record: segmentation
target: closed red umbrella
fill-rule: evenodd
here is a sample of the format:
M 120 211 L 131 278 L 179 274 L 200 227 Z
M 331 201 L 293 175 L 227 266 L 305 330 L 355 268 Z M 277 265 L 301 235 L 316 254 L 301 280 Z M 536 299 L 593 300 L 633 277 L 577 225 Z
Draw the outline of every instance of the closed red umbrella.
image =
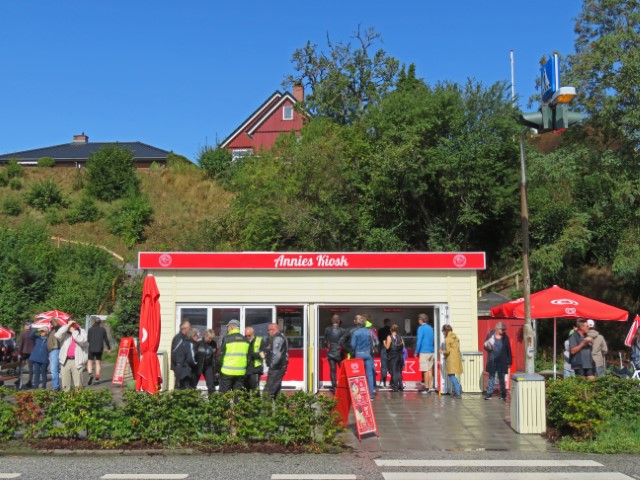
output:
M 146 391 L 153 394 L 158 394 L 162 380 L 159 360 L 157 355 L 160 339 L 161 326 L 160 321 L 160 307 L 159 300 L 160 294 L 155 279 L 152 275 L 148 275 L 144 280 L 140 318 L 139 337 L 139 344 L 141 356 L 141 360 L 138 369 L 136 381 L 136 391 Z

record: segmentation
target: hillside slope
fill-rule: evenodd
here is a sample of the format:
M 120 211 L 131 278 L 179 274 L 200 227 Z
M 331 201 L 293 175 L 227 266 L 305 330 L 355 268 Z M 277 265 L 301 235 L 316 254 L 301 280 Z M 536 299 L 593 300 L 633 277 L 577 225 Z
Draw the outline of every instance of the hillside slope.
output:
M 44 213 L 27 206 L 25 196 L 33 186 L 47 178 L 53 179 L 63 192 L 70 206 L 85 193 L 81 187 L 86 184 L 85 171 L 80 169 L 52 168 L 25 168 L 23 177 L 19 177 L 20 189 L 8 185 L 0 188 L 0 225 L 14 226 L 24 222 L 33 221 L 46 223 L 48 231 L 52 237 L 61 237 L 69 240 L 101 245 L 117 253 L 129 261 L 135 260 L 138 251 L 151 250 L 179 250 L 194 244 L 194 237 L 199 235 L 197 226 L 204 221 L 216 221 L 227 211 L 232 195 L 213 181 L 205 178 L 201 169 L 193 165 L 181 165 L 171 168 L 154 169 L 136 172 L 141 182 L 141 192 L 147 196 L 154 211 L 152 224 L 145 230 L 146 241 L 128 249 L 123 240 L 108 231 L 107 217 L 120 202 L 96 202 L 103 216 L 96 222 L 70 225 L 65 221 L 54 225 L 51 219 L 52 215 Z M 10 199 L 19 201 L 23 211 L 17 216 L 8 215 L 2 206 Z M 67 209 L 60 209 L 58 217 L 63 217 Z

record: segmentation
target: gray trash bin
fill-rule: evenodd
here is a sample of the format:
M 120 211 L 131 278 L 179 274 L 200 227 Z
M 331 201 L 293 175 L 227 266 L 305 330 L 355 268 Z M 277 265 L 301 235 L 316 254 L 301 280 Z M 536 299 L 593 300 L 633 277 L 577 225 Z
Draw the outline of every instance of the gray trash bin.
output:
M 537 374 L 530 374 L 521 373 L 517 374 L 512 374 L 510 415 L 511 419 L 511 426 L 517 433 L 524 434 L 539 434 L 546 431 L 546 418 L 545 385 L 544 377 Z

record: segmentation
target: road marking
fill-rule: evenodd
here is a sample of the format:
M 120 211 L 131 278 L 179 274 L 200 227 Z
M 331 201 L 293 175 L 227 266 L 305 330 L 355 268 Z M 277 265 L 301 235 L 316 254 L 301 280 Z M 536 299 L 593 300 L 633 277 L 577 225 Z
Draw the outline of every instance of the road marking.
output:
M 384 460 L 376 459 L 375 462 L 378 466 L 383 467 L 460 467 L 604 467 L 600 463 L 590 460 L 511 460 L 507 459 L 493 460 L 475 460 L 471 459 L 465 460 Z
M 188 474 L 154 474 L 144 473 L 142 474 L 106 474 L 101 477 L 101 479 L 122 480 L 132 479 L 139 480 L 176 480 L 188 478 Z
M 608 480 L 634 480 L 633 478 L 618 472 L 602 472 L 597 472 L 388 472 L 382 473 L 384 480 L 601 480 L 605 478 Z
M 0 479 L 8 479 L 17 478 L 22 475 L 19 473 L 0 473 Z
M 272 480 L 357 480 L 357 476 L 352 474 L 273 474 L 271 477 Z

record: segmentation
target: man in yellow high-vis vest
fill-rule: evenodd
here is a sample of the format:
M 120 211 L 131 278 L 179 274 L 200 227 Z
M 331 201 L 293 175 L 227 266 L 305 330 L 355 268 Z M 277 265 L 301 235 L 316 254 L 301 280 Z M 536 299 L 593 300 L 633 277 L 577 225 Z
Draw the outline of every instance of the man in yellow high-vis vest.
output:
M 227 326 L 227 333 L 223 339 L 220 351 L 220 369 L 219 392 L 224 393 L 230 390 L 236 390 L 243 389 L 248 362 L 249 346 L 249 341 L 240 332 L 240 322 L 236 319 L 232 319 Z

